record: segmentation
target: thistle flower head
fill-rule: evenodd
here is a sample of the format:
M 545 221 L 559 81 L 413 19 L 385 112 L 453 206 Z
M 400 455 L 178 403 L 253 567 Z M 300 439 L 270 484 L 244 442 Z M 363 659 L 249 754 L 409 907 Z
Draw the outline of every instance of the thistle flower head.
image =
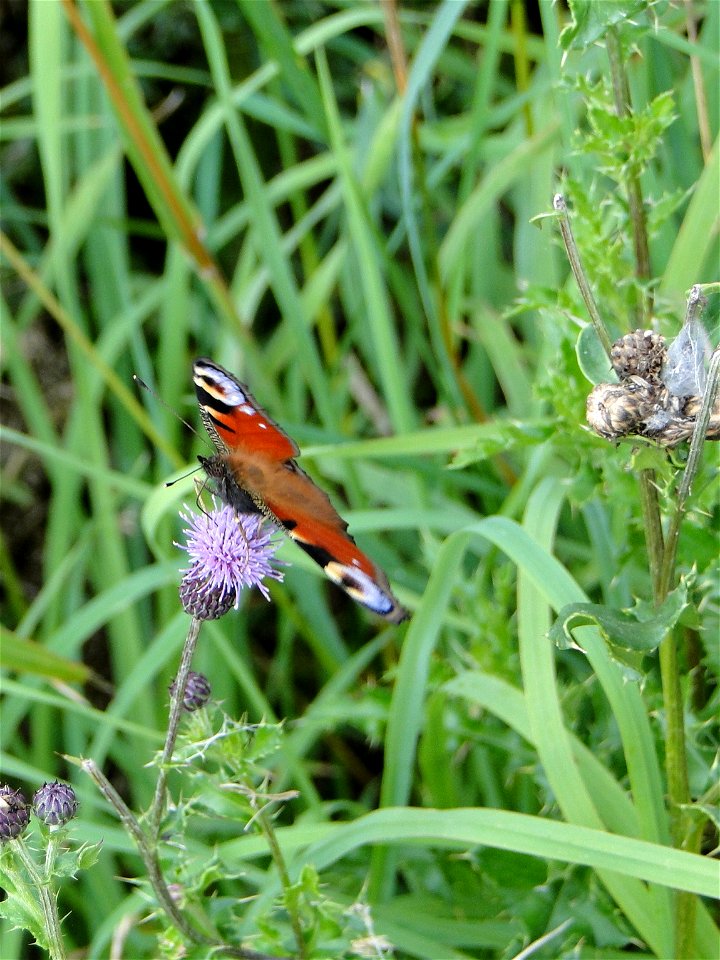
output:
M 22 791 L 13 788 L 3 783 L 0 787 L 0 841 L 4 842 L 15 838 L 23 832 L 29 821 L 30 808 Z
M 188 525 L 184 531 L 186 544 L 175 544 L 187 552 L 190 564 L 184 571 L 180 589 L 180 597 L 185 611 L 198 619 L 217 619 L 233 607 L 238 608 L 240 595 L 243 588 L 257 586 L 266 599 L 270 599 L 267 587 L 263 581 L 267 578 L 282 580 L 282 573 L 271 564 L 277 546 L 271 532 L 265 527 L 263 517 L 255 514 L 239 514 L 227 505 L 218 509 L 216 503 L 210 513 L 196 514 L 181 511 L 180 516 Z
M 74 817 L 78 807 L 78 802 L 75 792 L 71 786 L 57 781 L 51 783 L 47 782 L 33 795 L 33 809 L 36 816 L 49 826 L 55 826 L 63 824 Z

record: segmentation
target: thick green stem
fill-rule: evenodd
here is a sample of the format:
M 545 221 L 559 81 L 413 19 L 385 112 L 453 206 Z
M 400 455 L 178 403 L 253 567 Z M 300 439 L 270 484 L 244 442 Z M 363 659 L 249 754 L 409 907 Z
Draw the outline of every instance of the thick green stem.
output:
M 640 494 L 640 504 L 643 517 L 643 522 L 653 593 L 653 598 L 656 604 L 661 603 L 660 594 L 661 573 L 664 553 L 664 539 L 663 535 L 656 477 L 655 471 L 651 469 L 645 469 L 640 472 L 639 478 Z
M 677 546 L 682 521 L 695 477 L 698 469 L 718 387 L 720 356 L 720 347 L 713 352 L 702 406 L 697 417 L 682 481 L 678 490 L 675 511 L 671 519 L 662 560 L 659 585 L 659 604 L 663 601 L 671 589 L 674 577 Z M 694 286 L 688 300 L 685 326 L 695 322 L 706 302 L 699 286 Z
M 671 632 L 660 645 L 660 664 L 667 725 L 666 766 L 673 842 L 676 847 L 699 853 L 701 833 L 686 812 L 691 800 L 685 746 L 684 711 L 676 638 Z M 703 405 L 697 417 L 684 474 L 679 489 L 674 513 L 671 519 L 663 553 L 656 598 L 659 604 L 668 596 L 675 579 L 676 555 L 681 526 L 694 480 L 698 469 L 708 427 L 720 381 L 720 349 L 716 349 L 711 362 Z M 676 900 L 675 955 L 681 960 L 694 957 L 696 898 L 689 893 L 677 892 Z M 694 287 L 689 297 L 685 324 L 693 322 L 705 303 L 699 287 Z
M 667 635 L 660 648 L 660 662 L 666 711 L 667 733 L 667 771 L 674 842 L 676 846 L 686 848 L 690 827 L 682 813 L 682 806 L 690 802 L 690 796 L 685 749 L 684 720 L 677 651 L 673 635 Z M 703 405 L 697 418 L 683 479 L 679 487 L 675 511 L 670 523 L 662 560 L 657 598 L 658 603 L 662 602 L 671 590 L 675 575 L 676 554 L 682 520 L 698 468 L 720 378 L 720 349 L 716 349 L 712 358 Z M 688 304 L 688 321 L 694 318 L 699 300 L 697 288 L 693 288 Z
M 677 632 L 670 632 L 660 645 L 659 656 L 667 731 L 665 757 L 672 837 L 675 847 L 682 847 L 686 829 L 683 808 L 690 802 L 684 722 L 684 709 L 679 664 Z M 643 471 L 641 478 L 641 497 L 655 604 L 662 604 L 675 580 L 675 555 L 684 505 L 679 504 L 670 526 L 666 543 L 662 543 L 661 520 L 654 479 L 650 471 Z M 629 168 L 625 181 L 633 239 L 636 276 L 642 281 L 650 278 L 650 262 L 646 221 L 639 172 Z M 695 955 L 694 936 L 696 905 L 695 896 L 677 891 L 675 898 L 675 960 L 689 960 Z M 628 116 L 632 110 L 629 88 L 622 58 L 622 47 L 616 31 L 611 28 L 606 35 L 606 46 L 611 74 L 615 106 L 619 116 Z M 638 303 L 637 320 L 644 328 L 648 326 L 652 305 L 651 295 L 647 291 Z

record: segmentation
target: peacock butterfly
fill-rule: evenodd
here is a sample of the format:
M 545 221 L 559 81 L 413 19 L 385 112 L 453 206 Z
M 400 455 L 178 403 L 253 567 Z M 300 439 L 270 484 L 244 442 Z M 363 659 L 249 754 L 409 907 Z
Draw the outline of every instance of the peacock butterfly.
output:
M 226 370 L 209 359 L 199 358 L 193 363 L 193 376 L 201 417 L 218 453 L 210 457 L 198 457 L 220 498 L 239 512 L 262 513 L 297 543 L 325 572 L 328 577 L 356 601 L 393 623 L 400 623 L 409 615 L 393 595 L 386 576 L 357 546 L 347 531 L 347 525 L 333 507 L 328 497 L 297 464 L 298 446 L 267 414 L 257 403 L 245 385 Z

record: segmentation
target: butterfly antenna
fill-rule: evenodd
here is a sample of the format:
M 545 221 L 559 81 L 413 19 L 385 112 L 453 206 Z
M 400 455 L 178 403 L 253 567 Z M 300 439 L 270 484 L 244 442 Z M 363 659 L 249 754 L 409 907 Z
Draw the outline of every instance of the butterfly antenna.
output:
M 208 441 L 187 421 L 183 418 L 152 388 L 141 379 L 137 374 L 133 374 L 133 379 L 138 385 L 149 393 L 157 402 L 174 416 L 207 446 L 209 446 Z M 185 478 L 176 478 L 180 480 Z
M 199 465 L 186 473 L 170 481 L 166 481 L 164 485 L 167 488 L 169 488 L 179 481 L 191 476 L 201 469 Z

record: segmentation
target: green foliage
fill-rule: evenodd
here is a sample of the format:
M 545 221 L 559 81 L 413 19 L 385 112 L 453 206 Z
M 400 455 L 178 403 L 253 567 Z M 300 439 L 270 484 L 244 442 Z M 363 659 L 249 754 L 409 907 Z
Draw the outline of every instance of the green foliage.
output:
M 83 871 L 91 870 L 98 861 L 102 843 L 76 843 L 72 837 L 72 827 L 62 826 L 47 827 L 39 821 L 33 820 L 31 829 L 20 836 L 8 841 L 4 840 L 0 849 L 0 880 L 5 896 L 0 906 L 0 916 L 5 920 L 8 930 L 24 930 L 31 934 L 35 943 L 53 958 L 64 956 L 57 901 L 60 888 Z
M 583 49 L 599 40 L 613 27 L 633 21 L 637 16 L 645 13 L 648 7 L 646 0 L 606 0 L 602 3 L 597 3 L 592 0 L 570 0 L 569 4 L 572 20 L 563 30 L 560 36 L 560 42 L 564 49 Z M 656 2 L 655 7 L 660 7 Z
M 570 604 L 561 610 L 548 635 L 560 648 L 573 646 L 573 628 L 584 623 L 596 623 L 613 657 L 625 671 L 628 678 L 636 681 L 642 679 L 643 654 L 657 649 L 663 640 L 675 627 L 687 606 L 687 588 L 682 584 L 666 598 L 660 607 L 647 609 L 647 604 L 639 604 L 637 610 L 627 611 L 614 609 L 600 604 L 588 603 L 578 603 Z
M 593 0 L 569 4 L 463 3 L 177 3 L 32 0 L 27 27 L 15 9 L 1 101 L 4 432 L 2 721 L 0 738 L 5 776 L 28 787 L 65 774 L 83 801 L 72 839 L 54 858 L 65 951 L 101 959 L 121 943 L 125 957 L 210 957 L 219 946 L 297 957 L 510 958 L 525 950 L 537 957 L 717 957 L 717 932 L 704 899 L 717 889 L 717 867 L 704 855 L 717 842 L 718 476 L 715 448 L 707 442 L 688 500 L 678 504 L 689 450 L 608 443 L 588 430 L 583 412 L 591 385 L 613 379 L 561 245 L 551 198 L 562 191 L 586 274 L 611 339 L 650 324 L 671 340 L 680 330 L 688 287 L 716 279 L 720 4 Z M 184 716 L 171 761 L 163 759 L 168 694 L 189 620 L 177 602 L 179 506 L 194 510 L 196 457 L 209 451 L 170 411 L 198 428 L 189 363 L 208 355 L 239 375 L 303 449 L 302 466 L 328 491 L 363 549 L 385 570 L 412 620 L 399 628 L 376 622 L 322 577 L 317 565 L 289 543 L 280 549 L 286 579 L 202 629 L 192 665 L 213 683 L 212 706 Z M 0 957 L 26 957 L 31 937 L 55 953 L 34 891 L 7 899 Z M 680 523 L 667 591 L 657 590 L 663 551 L 647 539 L 653 517 L 665 535 Z M 109 780 L 104 790 L 66 760 L 70 754 L 91 759 Z M 717 293 L 701 319 L 714 343 L 719 325 Z M 156 825 L 152 798 L 165 777 L 168 803 Z M 553 646 L 552 622 L 573 632 L 570 650 Z M 156 392 L 136 391 L 134 373 Z
M 639 175 L 656 156 L 664 133 L 676 119 L 673 94 L 669 90 L 660 94 L 646 106 L 644 110 L 623 116 L 619 116 L 610 110 L 611 92 L 607 78 L 589 85 L 583 78 L 578 78 L 578 89 L 587 105 L 587 118 L 589 132 L 583 135 L 578 144 L 580 151 L 595 155 L 595 169 L 615 182 L 617 187 L 626 182 L 628 176 Z

